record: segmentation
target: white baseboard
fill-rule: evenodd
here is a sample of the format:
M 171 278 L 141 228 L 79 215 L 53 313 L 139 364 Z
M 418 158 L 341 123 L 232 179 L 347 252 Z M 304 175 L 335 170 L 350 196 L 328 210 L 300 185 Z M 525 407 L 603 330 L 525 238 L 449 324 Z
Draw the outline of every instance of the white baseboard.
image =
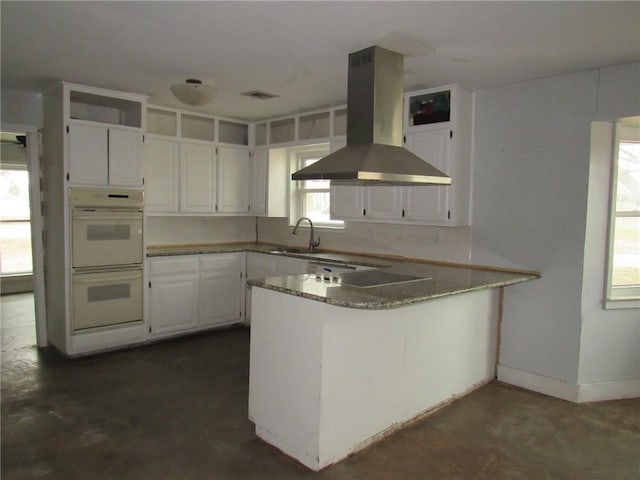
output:
M 498 365 L 497 372 L 497 379 L 502 382 L 527 389 L 572 402 L 578 402 L 578 385 L 567 383 L 556 379 L 507 367 L 502 365 Z
M 630 380 L 623 380 L 617 381 L 586 384 L 580 384 L 579 388 L 578 401 L 580 403 L 640 397 L 640 379 L 634 379 Z
M 497 379 L 502 382 L 551 396 L 576 403 L 581 403 L 640 397 L 640 379 L 625 380 L 584 384 L 572 384 L 556 379 L 504 366 L 498 364 L 497 373 Z

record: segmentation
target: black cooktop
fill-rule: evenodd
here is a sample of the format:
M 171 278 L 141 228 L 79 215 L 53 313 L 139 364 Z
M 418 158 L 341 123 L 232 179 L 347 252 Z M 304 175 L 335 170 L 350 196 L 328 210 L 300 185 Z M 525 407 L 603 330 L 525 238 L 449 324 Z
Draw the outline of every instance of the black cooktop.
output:
M 430 280 L 430 278 L 413 276 L 413 275 L 395 273 L 382 270 L 364 270 L 366 271 L 349 272 L 341 274 L 341 283 L 345 285 L 363 288 L 367 288 L 411 282 L 423 280 Z

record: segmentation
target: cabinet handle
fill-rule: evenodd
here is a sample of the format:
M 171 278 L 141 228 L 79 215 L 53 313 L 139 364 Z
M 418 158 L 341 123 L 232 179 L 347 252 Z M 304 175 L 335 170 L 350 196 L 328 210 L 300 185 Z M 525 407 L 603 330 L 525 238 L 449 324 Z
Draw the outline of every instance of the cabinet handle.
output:
M 404 219 L 405 215 L 405 209 L 402 209 L 402 216 Z
M 366 209 L 367 208 L 363 209 L 363 216 L 366 216 Z
M 450 135 L 449 135 L 452 140 L 453 137 L 453 132 L 454 131 L 450 130 Z

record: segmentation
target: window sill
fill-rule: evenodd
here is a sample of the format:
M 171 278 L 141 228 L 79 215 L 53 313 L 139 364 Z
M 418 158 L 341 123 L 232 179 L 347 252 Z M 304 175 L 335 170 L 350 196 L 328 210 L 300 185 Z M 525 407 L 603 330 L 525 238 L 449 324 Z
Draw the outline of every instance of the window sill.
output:
M 632 299 L 609 299 L 605 300 L 603 307 L 605 310 L 624 309 L 640 309 L 640 299 L 636 298 Z

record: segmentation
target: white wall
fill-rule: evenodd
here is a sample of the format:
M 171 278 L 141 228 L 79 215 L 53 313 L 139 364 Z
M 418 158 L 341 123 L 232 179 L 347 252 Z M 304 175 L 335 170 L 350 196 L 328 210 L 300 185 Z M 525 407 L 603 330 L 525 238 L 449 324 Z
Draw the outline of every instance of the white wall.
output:
M 640 379 L 640 315 L 637 309 L 603 310 L 607 236 L 609 185 L 609 179 L 613 138 L 613 124 L 609 122 L 595 122 L 592 127 L 592 152 L 590 165 L 587 228 L 585 238 L 584 269 L 582 300 L 582 321 L 579 383 L 586 384 Z
M 255 217 L 160 217 L 148 216 L 146 227 L 146 245 L 174 245 L 233 242 L 251 242 L 256 240 L 255 225 Z
M 13 124 L 28 125 L 40 127 L 43 125 L 43 99 L 41 94 L 33 92 L 6 88 L 1 88 L 1 114 L 2 122 L 6 124 Z
M 583 276 L 597 275 L 590 263 L 584 264 L 587 226 L 591 122 L 596 118 L 638 115 L 638 63 L 630 65 L 583 72 L 485 89 L 476 92 L 476 130 L 471 258 L 472 263 L 539 270 L 543 277 L 537 281 L 509 288 L 505 296 L 500 364 L 507 368 L 575 386 L 580 381 L 606 381 L 638 374 L 638 356 L 612 359 L 610 353 L 618 348 L 617 339 L 638 336 L 638 322 L 619 321 L 614 326 L 608 320 L 617 314 L 602 313 L 607 317 L 606 326 L 598 319 L 598 328 L 585 318 L 586 339 L 583 335 L 583 302 L 591 303 L 594 295 L 601 297 L 602 291 L 589 291 L 583 300 Z M 601 329 L 608 329 L 609 335 L 598 338 L 594 335 Z
M 469 227 L 430 227 L 411 225 L 383 224 L 347 222 L 344 230 L 328 230 L 316 231 L 316 237 L 320 236 L 320 249 L 324 249 L 362 253 L 375 253 L 462 263 L 468 263 L 469 239 Z M 289 226 L 287 219 L 275 219 L 259 218 L 259 241 L 302 247 L 308 246 L 309 235 L 307 227 L 303 229 L 295 236 L 291 235 L 293 228 Z

